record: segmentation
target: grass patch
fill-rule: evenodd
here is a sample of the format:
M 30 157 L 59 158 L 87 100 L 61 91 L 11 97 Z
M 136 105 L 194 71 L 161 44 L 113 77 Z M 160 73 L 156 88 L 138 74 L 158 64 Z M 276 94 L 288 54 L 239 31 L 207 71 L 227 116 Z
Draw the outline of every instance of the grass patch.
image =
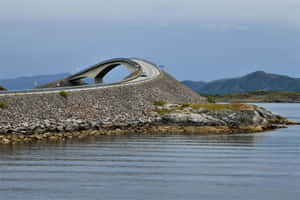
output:
M 180 107 L 181 105 L 180 109 L 182 109 L 186 108 L 191 107 L 192 104 L 186 103 L 179 103 Z
M 227 110 L 234 111 L 251 110 L 251 108 L 246 104 L 239 103 L 223 104 L 217 104 L 213 103 L 209 104 L 195 104 L 183 103 L 179 103 L 177 104 L 181 106 L 176 110 L 182 110 L 186 108 L 199 109 L 203 109 L 215 111 L 220 111 Z
M 0 100 L 0 108 L 2 109 L 6 108 L 6 103 L 4 101 Z
M 60 96 L 62 96 L 63 98 L 67 98 L 68 97 L 68 93 L 65 91 L 61 91 L 59 92 Z
M 166 103 L 167 102 L 161 101 L 155 101 L 154 104 L 156 106 L 164 106 Z
M 210 96 L 209 95 L 206 99 L 208 103 L 216 103 L 216 101 L 214 97 Z
M 248 105 L 244 104 L 236 103 L 232 103 L 234 104 L 193 104 L 190 106 L 194 109 L 200 109 L 200 108 L 213 111 L 226 111 L 224 110 L 233 111 L 238 111 L 251 110 L 251 109 Z
M 168 109 L 164 108 L 160 109 L 156 108 L 154 111 L 159 114 L 168 114 L 174 111 L 176 109 Z

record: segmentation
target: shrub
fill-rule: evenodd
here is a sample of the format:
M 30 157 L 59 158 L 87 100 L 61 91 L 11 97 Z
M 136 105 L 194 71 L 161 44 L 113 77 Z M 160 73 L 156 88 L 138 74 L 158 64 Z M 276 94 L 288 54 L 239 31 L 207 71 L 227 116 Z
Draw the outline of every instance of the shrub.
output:
M 164 106 L 166 103 L 167 102 L 161 101 L 155 101 L 154 104 L 156 106 Z
M 2 109 L 6 108 L 6 103 L 4 101 L 0 100 L 0 108 Z
M 180 107 L 179 109 L 182 110 L 186 108 L 191 107 L 191 104 L 189 103 L 179 103 Z
M 172 108 L 171 110 L 164 108 L 160 109 L 155 109 L 154 111 L 158 113 L 159 114 L 168 114 L 174 111 Z
M 208 103 L 216 103 L 216 101 L 214 97 L 210 96 L 209 96 L 206 98 Z
M 258 90 L 254 91 L 250 91 L 249 93 L 251 94 L 258 95 L 265 95 L 269 93 L 270 93 L 270 92 L 263 90 Z
M 59 92 L 60 96 L 61 96 L 65 98 L 69 97 L 68 96 L 68 93 L 65 91 L 61 91 Z

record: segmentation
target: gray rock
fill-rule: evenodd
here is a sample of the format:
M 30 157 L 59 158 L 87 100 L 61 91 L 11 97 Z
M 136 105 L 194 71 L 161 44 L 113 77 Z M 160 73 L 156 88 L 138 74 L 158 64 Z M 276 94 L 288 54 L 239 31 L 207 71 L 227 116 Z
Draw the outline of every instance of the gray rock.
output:
M 63 132 L 64 131 L 64 127 L 62 126 L 57 126 L 57 131 L 59 132 Z
M 178 123 L 183 122 L 187 122 L 188 118 L 188 115 L 184 113 L 170 113 L 172 114 L 167 114 L 162 116 L 162 120 L 169 122 Z
M 169 109 L 169 110 L 172 109 L 179 107 L 179 105 L 177 104 L 166 104 L 162 106 L 162 108 Z

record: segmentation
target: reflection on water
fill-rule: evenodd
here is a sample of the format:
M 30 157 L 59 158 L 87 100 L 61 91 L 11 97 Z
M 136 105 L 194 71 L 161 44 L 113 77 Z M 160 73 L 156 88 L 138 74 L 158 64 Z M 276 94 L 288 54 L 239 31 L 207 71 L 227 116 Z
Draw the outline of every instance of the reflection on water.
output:
M 158 135 L 157 134 L 151 135 L 141 135 L 130 134 L 122 136 L 113 136 L 111 137 L 107 136 L 89 137 L 81 139 L 73 139 L 65 141 L 59 141 L 55 143 L 49 143 L 46 141 L 39 141 L 34 144 L 26 144 L 4 145 L 0 146 L 0 153 L 15 153 L 18 151 L 22 151 L 31 149 L 35 146 L 34 151 L 44 149 L 47 147 L 47 149 L 67 148 L 71 145 L 79 145 L 83 144 L 85 145 L 98 143 L 101 144 L 120 144 L 118 143 L 128 144 L 141 139 L 145 140 L 139 145 L 144 145 L 147 139 L 147 144 L 153 142 L 152 145 L 156 145 L 156 142 L 165 140 L 167 138 L 180 138 L 180 142 L 185 145 L 192 145 L 196 143 L 199 145 L 204 144 L 206 145 L 210 143 L 211 146 L 219 146 L 219 144 L 224 144 L 226 143 L 231 146 L 253 146 L 252 144 L 257 142 L 261 137 L 261 136 L 254 134 L 247 134 L 225 135 L 214 135 L 210 134 L 206 136 L 192 135 L 186 135 L 174 136 L 170 134 Z M 179 142 L 172 145 L 180 145 Z
M 252 199 L 299 199 L 300 175 L 300 126 L 293 126 L 287 129 L 281 129 L 270 132 L 255 134 L 218 135 L 132 135 L 108 137 L 88 138 L 78 141 L 74 140 L 58 143 L 40 143 L 28 145 L 0 145 L 0 199 L 123 199 Z M 284 106 L 291 108 L 290 104 L 270 104 L 276 112 L 280 113 Z M 287 113 L 295 120 L 300 113 L 296 116 L 293 108 L 293 112 Z

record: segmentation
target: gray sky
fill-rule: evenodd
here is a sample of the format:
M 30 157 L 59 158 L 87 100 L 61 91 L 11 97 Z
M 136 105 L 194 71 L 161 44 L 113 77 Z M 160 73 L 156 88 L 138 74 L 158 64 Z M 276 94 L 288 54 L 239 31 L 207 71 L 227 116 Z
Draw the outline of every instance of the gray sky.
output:
M 74 72 L 106 59 L 117 57 L 141 57 L 166 66 L 166 70 L 180 80 L 188 79 L 197 80 L 210 80 L 227 77 L 239 76 L 257 70 L 264 70 L 268 72 L 284 74 L 300 78 L 300 0 L 185 0 L 153 0 L 149 1 L 133 0 L 112 0 L 108 1 L 96 0 L 53 0 L 49 1 L 33 0 L 1 0 L 0 5 L 0 79 L 25 75 L 50 74 L 61 72 Z

